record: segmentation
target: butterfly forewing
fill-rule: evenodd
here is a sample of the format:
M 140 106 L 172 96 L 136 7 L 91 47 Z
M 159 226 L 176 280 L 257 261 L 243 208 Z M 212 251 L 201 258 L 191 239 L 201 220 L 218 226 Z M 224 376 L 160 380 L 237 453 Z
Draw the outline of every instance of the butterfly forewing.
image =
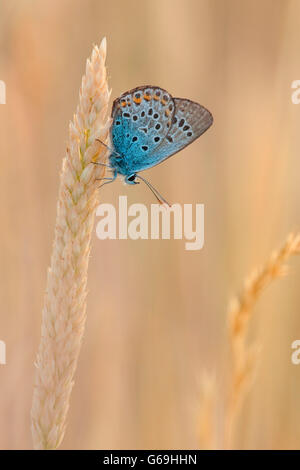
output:
M 213 123 L 213 118 L 210 112 L 200 104 L 185 99 L 175 98 L 175 111 L 171 127 L 168 133 L 162 143 L 156 151 L 156 163 L 159 163 L 169 157 L 181 150 L 203 134 Z

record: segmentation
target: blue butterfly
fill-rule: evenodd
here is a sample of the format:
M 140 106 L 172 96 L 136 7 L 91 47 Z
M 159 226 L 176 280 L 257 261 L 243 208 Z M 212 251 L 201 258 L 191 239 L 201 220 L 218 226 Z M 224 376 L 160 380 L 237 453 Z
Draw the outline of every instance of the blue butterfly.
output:
M 164 89 L 154 86 L 141 86 L 124 93 L 114 101 L 112 111 L 111 141 L 112 145 L 109 158 L 109 165 L 101 164 L 109 167 L 113 173 L 112 178 L 103 178 L 108 180 L 100 186 L 113 182 L 118 175 L 123 175 L 127 184 L 138 184 L 138 179 L 144 181 L 154 194 L 160 203 L 167 202 L 150 183 L 137 173 L 157 165 L 184 148 L 204 133 L 213 123 L 212 114 L 205 108 L 199 104 L 188 99 L 174 98 Z

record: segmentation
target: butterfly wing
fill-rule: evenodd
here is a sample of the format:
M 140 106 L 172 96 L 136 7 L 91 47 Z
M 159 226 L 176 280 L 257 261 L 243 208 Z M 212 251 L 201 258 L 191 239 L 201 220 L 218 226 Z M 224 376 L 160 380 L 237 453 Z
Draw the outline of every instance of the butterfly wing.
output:
M 159 163 L 170 157 L 190 144 L 204 133 L 213 123 L 213 118 L 211 113 L 206 108 L 199 104 L 188 99 L 174 98 L 175 106 L 175 112 L 172 121 L 172 125 L 167 135 L 159 147 L 155 149 L 155 156 L 156 162 L 154 165 Z M 151 155 L 150 157 L 153 163 L 154 158 Z
M 114 149 L 122 158 L 118 158 L 117 170 L 126 176 L 157 164 L 157 160 L 155 151 L 161 145 L 172 126 L 172 120 L 174 116 L 175 106 L 174 100 L 168 92 L 158 87 L 148 86 L 145 86 L 136 88 L 125 93 L 114 101 L 112 112 L 113 122 L 111 132 L 111 136 Z

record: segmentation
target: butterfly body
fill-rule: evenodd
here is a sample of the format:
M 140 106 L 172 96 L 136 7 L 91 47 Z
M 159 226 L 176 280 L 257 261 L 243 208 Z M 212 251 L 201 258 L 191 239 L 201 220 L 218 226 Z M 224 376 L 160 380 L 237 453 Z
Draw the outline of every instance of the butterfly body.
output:
M 142 86 L 126 92 L 114 101 L 112 112 L 111 141 L 112 147 L 109 159 L 109 166 L 113 171 L 113 181 L 118 174 L 123 175 L 127 184 L 136 184 L 137 173 L 157 165 L 184 148 L 200 136 L 210 127 L 213 121 L 211 113 L 205 108 L 199 104 L 186 99 L 174 98 L 164 89 L 154 86 Z

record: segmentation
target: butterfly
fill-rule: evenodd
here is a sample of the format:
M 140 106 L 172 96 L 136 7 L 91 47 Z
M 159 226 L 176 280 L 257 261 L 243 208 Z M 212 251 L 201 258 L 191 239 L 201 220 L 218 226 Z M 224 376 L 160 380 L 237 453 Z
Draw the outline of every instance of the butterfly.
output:
M 112 178 L 100 178 L 107 180 L 103 185 L 113 182 L 119 174 L 123 176 L 127 184 L 138 184 L 140 179 L 147 184 L 160 203 L 168 203 L 150 183 L 137 173 L 157 165 L 181 150 L 203 134 L 213 123 L 213 116 L 205 107 L 188 99 L 174 98 L 164 89 L 154 86 L 140 86 L 124 93 L 113 102 L 112 113 L 112 124 L 110 132 L 112 147 L 105 146 L 111 151 L 108 159 L 109 165 L 97 163 L 108 167 L 112 172 Z

